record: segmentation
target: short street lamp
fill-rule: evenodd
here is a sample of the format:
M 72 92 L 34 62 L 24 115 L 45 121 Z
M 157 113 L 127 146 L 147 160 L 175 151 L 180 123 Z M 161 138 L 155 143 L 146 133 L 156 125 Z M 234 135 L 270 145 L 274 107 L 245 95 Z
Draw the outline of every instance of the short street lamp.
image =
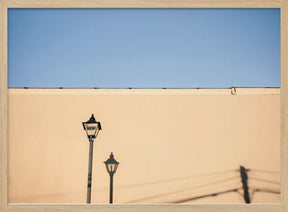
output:
M 113 176 L 117 169 L 119 164 L 119 162 L 117 162 L 114 158 L 114 156 L 112 152 L 111 153 L 110 158 L 108 159 L 104 162 L 106 166 L 107 172 L 109 173 L 110 177 L 110 199 L 109 203 L 112 204 L 113 202 Z
M 87 122 L 82 122 L 83 127 L 87 134 L 87 136 L 89 140 L 90 145 L 89 150 L 89 158 L 88 175 L 87 194 L 87 203 L 91 203 L 91 188 L 92 180 L 92 168 L 93 150 L 93 143 L 98 134 L 101 129 L 101 124 L 95 120 L 93 113 L 91 117 Z

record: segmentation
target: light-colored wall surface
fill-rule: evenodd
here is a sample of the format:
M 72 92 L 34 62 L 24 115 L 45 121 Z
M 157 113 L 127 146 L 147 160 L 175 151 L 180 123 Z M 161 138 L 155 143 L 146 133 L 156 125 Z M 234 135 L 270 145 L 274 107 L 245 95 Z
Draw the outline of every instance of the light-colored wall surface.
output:
M 163 93 L 154 94 L 137 92 L 129 95 L 122 93 L 104 92 L 100 90 L 18 89 L 10 89 L 8 98 L 9 182 L 9 203 L 85 203 L 87 180 L 89 143 L 81 123 L 88 120 L 93 112 L 96 119 L 101 122 L 103 130 L 99 134 L 94 144 L 94 151 L 92 185 L 92 203 L 107 203 L 109 199 L 109 176 L 103 163 L 112 151 L 120 164 L 114 179 L 114 203 L 169 203 L 184 199 L 241 187 L 241 182 L 238 170 L 240 164 L 252 170 L 248 173 L 252 202 L 263 203 L 280 202 L 280 195 L 271 193 L 257 192 L 252 195 L 253 188 L 261 188 L 280 191 L 280 169 L 280 98 L 279 91 L 265 89 L 259 93 L 257 89 L 243 89 L 236 95 L 231 95 L 230 89 L 224 89 L 217 93 L 211 90 L 192 92 L 177 90 L 175 94 Z M 188 203 L 243 203 L 241 191 L 192 201 Z M 259 172 L 265 170 L 270 172 Z

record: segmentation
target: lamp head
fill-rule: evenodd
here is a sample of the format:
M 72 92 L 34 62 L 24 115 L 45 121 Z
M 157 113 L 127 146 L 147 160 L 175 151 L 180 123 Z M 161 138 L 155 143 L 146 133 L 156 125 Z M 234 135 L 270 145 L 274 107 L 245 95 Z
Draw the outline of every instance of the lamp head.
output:
M 112 152 L 111 151 L 110 157 L 111 158 L 109 158 L 104 162 L 106 167 L 107 171 L 110 175 L 115 173 L 118 167 L 119 163 L 120 162 L 117 162 L 114 158 L 114 156 Z
M 87 136 L 88 137 L 90 141 L 94 141 L 94 140 L 97 136 L 100 130 L 102 130 L 100 122 L 97 122 L 95 119 L 94 114 L 92 114 L 90 118 L 87 122 L 82 122 L 83 127 L 86 132 Z

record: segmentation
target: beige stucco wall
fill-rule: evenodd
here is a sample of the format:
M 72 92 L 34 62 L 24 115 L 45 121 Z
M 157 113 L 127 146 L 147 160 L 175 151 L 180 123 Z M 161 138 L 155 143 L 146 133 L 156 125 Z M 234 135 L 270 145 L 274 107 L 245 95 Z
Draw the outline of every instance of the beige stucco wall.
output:
M 92 185 L 92 203 L 107 203 L 109 195 L 109 178 L 103 163 L 112 151 L 120 164 L 114 179 L 114 203 L 166 203 L 229 189 L 242 187 L 238 170 L 240 164 L 252 170 L 248 173 L 251 192 L 253 187 L 267 188 L 279 191 L 280 172 L 280 100 L 279 89 L 237 89 L 237 95 L 231 95 L 230 89 L 170 90 L 124 90 L 66 89 L 9 89 L 8 103 L 9 111 L 8 123 L 9 137 L 9 203 L 86 203 L 86 194 L 89 144 L 81 123 L 88 120 L 93 112 L 96 119 L 101 122 L 103 128 L 94 144 L 93 176 Z M 188 203 L 244 203 L 240 193 L 229 193 L 223 195 L 196 200 Z M 280 194 L 255 192 L 251 202 L 280 202 Z M 253 170 L 266 170 L 272 173 L 258 172 Z M 261 178 L 272 182 L 257 181 Z

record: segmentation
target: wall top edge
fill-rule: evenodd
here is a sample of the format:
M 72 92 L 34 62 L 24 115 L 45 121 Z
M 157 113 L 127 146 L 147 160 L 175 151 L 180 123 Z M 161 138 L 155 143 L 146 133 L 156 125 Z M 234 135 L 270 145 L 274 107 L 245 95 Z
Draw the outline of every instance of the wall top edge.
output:
M 89 95 L 94 94 L 98 95 L 99 94 L 146 94 L 152 95 L 154 94 L 169 95 L 183 95 L 187 94 L 204 95 L 218 94 L 223 95 L 251 95 L 255 94 L 260 95 L 280 95 L 280 88 L 235 88 L 233 87 L 228 89 L 227 88 L 221 89 L 180 89 L 121 89 L 97 89 L 89 88 L 85 89 L 81 88 L 82 89 L 62 88 L 47 88 L 43 89 L 39 88 L 8 88 L 8 95 L 13 94 L 87 94 Z

